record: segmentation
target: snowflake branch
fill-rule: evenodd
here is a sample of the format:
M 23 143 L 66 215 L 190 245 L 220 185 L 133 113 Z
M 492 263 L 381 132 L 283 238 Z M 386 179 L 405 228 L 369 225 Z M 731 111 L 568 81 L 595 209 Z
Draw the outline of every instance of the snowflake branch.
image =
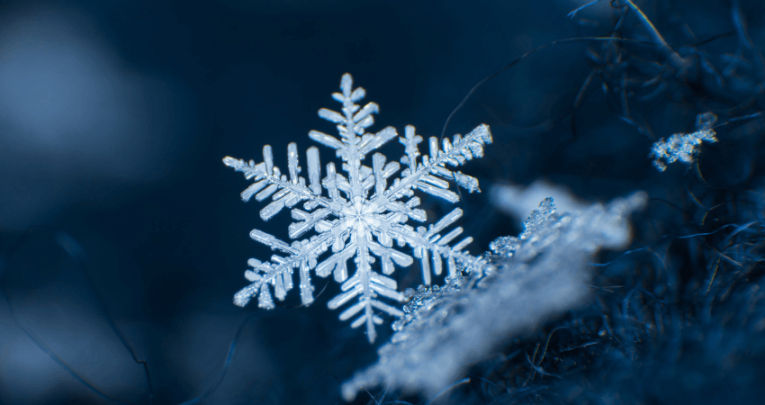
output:
M 295 143 L 290 143 L 288 147 L 288 157 L 290 178 L 282 174 L 278 167 L 273 166 L 273 157 L 271 148 L 268 144 L 263 148 L 264 162 L 257 164 L 252 160 L 248 162 L 227 156 L 223 160 L 224 164 L 244 174 L 247 179 L 255 179 L 254 183 L 241 193 L 243 201 L 247 202 L 254 196 L 258 202 L 272 196 L 273 201 L 261 210 L 260 214 L 262 219 L 266 221 L 275 215 L 286 206 L 291 207 L 300 202 L 306 200 L 310 201 L 309 207 L 314 207 L 320 205 L 330 208 L 331 202 L 321 195 L 320 170 L 318 151 L 314 146 L 307 151 L 308 159 L 310 188 L 305 185 L 305 178 L 298 176 L 301 167 L 298 166 L 297 147 Z
M 405 177 L 399 181 L 396 181 L 384 196 L 377 196 L 374 201 L 379 204 L 384 205 L 383 199 L 389 202 L 410 194 L 412 189 L 417 188 L 427 193 L 444 199 L 453 203 L 459 201 L 458 195 L 448 189 L 448 181 L 442 179 L 454 180 L 458 185 L 471 191 L 477 190 L 477 180 L 471 177 L 458 172 L 452 172 L 443 166 L 447 163 L 452 166 L 460 165 L 476 156 L 480 158 L 483 154 L 483 145 L 493 142 L 487 125 L 483 124 L 475 128 L 462 139 L 458 134 L 454 138 L 454 145 L 448 139 L 444 139 L 443 148 L 439 149 L 437 137 L 430 138 L 430 156 L 426 155 L 422 157 L 422 163 L 418 165 L 418 169 L 412 173 L 411 170 L 405 171 Z M 413 140 L 406 144 L 408 149 L 415 148 L 417 143 Z M 412 128 L 412 139 L 416 139 Z
M 239 306 L 245 306 L 255 294 L 259 294 L 259 307 L 266 309 L 273 309 L 274 305 L 267 284 L 272 284 L 275 289 L 275 295 L 280 300 L 284 300 L 286 293 L 293 287 L 291 278 L 294 268 L 300 267 L 300 277 L 301 301 L 303 305 L 308 305 L 313 302 L 313 288 L 311 284 L 309 270 L 316 266 L 316 258 L 328 249 L 331 241 L 336 235 L 330 232 L 315 237 L 301 245 L 295 243 L 291 246 L 275 237 L 259 230 L 253 230 L 250 234 L 251 238 L 256 241 L 268 246 L 273 250 L 277 250 L 290 254 L 287 258 L 274 255 L 271 259 L 278 265 L 274 266 L 270 263 L 263 263 L 255 259 L 249 259 L 248 264 L 262 273 L 250 270 L 245 271 L 245 277 L 252 283 L 235 294 L 234 303 Z
M 427 230 L 421 226 L 416 232 L 411 226 L 397 224 L 390 227 L 388 231 L 393 238 L 404 241 L 415 249 L 415 257 L 420 258 L 422 266 L 423 283 L 427 285 L 431 284 L 430 265 L 431 258 L 433 263 L 433 271 L 435 275 L 440 275 L 442 271 L 442 258 L 447 260 L 450 277 L 456 276 L 458 263 L 463 266 L 473 268 L 480 264 L 481 260 L 461 250 L 474 240 L 469 236 L 453 246 L 447 245 L 463 232 L 463 228 L 458 227 L 442 237 L 438 233 L 458 220 L 462 215 L 462 209 L 456 208 Z

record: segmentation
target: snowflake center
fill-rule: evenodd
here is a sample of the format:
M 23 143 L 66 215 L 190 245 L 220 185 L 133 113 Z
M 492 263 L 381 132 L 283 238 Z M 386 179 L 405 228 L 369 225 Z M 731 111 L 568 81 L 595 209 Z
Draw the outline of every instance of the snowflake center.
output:
M 342 213 L 344 218 L 345 218 L 358 226 L 365 227 L 370 227 L 374 228 L 378 226 L 379 222 L 377 215 L 378 204 L 363 199 L 362 197 L 357 196 L 353 198 L 353 203 L 346 206 Z

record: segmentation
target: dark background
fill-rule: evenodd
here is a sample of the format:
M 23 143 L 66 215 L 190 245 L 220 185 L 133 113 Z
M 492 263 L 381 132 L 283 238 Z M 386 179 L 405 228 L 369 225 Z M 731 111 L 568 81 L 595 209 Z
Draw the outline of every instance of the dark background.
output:
M 279 0 L 171 1 L 3 1 L 0 5 L 0 264 L 5 301 L 0 301 L 0 403 L 105 403 L 116 402 L 145 403 L 178 404 L 201 397 L 201 403 L 236 404 L 338 403 L 340 382 L 377 357 L 362 332 L 338 321 L 325 303 L 339 288 L 314 276 L 318 291 L 327 286 L 312 307 L 300 309 L 296 291 L 274 311 L 234 307 L 231 296 L 248 282 L 242 277 L 248 257 L 267 258 L 270 252 L 247 237 L 253 227 L 286 239 L 287 212 L 264 224 L 259 217 L 259 202 L 242 203 L 237 194 L 249 184 L 220 161 L 225 155 L 260 161 L 263 144 L 273 145 L 276 164 L 286 169 L 286 143 L 298 142 L 301 159 L 311 142 L 306 135 L 312 128 L 332 134 L 333 125 L 317 118 L 318 108 L 338 108 L 329 95 L 338 89 L 341 74 L 349 72 L 382 109 L 372 130 L 413 124 L 424 137 L 439 136 L 447 117 L 473 85 L 533 48 L 559 39 L 603 34 L 613 21 L 607 2 L 583 11 L 579 17 L 602 23 L 572 20 L 565 15 L 584 2 L 569 0 L 521 1 L 297 1 Z M 585 94 L 572 131 L 573 103 L 593 64 L 587 53 L 593 43 L 567 43 L 539 51 L 480 88 L 451 121 L 446 134 L 465 133 L 482 122 L 491 125 L 495 143 L 462 171 L 478 177 L 484 191 L 504 182 L 527 184 L 541 178 L 570 187 L 582 200 L 604 201 L 642 188 L 655 197 L 673 194 L 668 178 L 682 169 L 658 174 L 647 157 L 652 140 L 692 128 L 699 105 L 670 94 L 633 107 L 655 134 L 646 134 L 618 117 L 619 111 L 598 81 Z M 672 44 L 691 44 L 734 29 L 729 1 L 639 2 Z M 463 225 L 476 240 L 469 249 L 478 255 L 497 236 L 518 233 L 520 220 L 494 211 L 486 194 L 465 196 Z M 736 186 L 749 187 L 762 167 L 736 160 L 736 152 L 728 150 L 728 172 L 720 174 Z M 741 2 L 753 42 L 762 44 L 765 5 L 755 0 Z M 417 286 L 418 267 L 398 271 L 402 287 Z M 432 219 L 452 208 L 430 198 L 426 206 Z M 719 44 L 721 50 L 736 50 L 735 35 Z M 403 152 L 396 144 L 384 150 L 391 161 Z M 636 27 L 631 37 L 650 39 Z M 390 336 L 385 324 L 378 345 Z M 322 150 L 322 163 L 335 158 Z

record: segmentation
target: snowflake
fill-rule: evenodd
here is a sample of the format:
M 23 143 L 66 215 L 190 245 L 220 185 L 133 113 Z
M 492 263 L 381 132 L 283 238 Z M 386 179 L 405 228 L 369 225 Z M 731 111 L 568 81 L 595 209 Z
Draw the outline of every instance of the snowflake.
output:
M 381 300 L 381 296 L 400 303 L 406 299 L 397 289 L 397 282 L 389 277 L 395 270 L 394 266 L 407 267 L 413 263 L 413 257 L 392 247 L 395 239 L 399 247 L 410 246 L 415 257 L 421 260 L 422 276 L 425 284 L 430 284 L 431 274 L 440 275 L 445 260 L 452 278 L 457 275 L 457 265 L 473 265 L 482 260 L 462 251 L 473 239 L 468 237 L 453 245 L 448 244 L 464 231 L 460 226 L 444 235 L 439 234 L 463 215 L 458 207 L 427 228 L 406 225 L 409 220 L 426 222 L 426 212 L 419 207 L 420 198 L 414 195 L 415 189 L 453 203 L 459 202 L 459 195 L 449 189 L 450 181 L 470 192 L 478 191 L 478 181 L 473 177 L 447 169 L 446 165 L 457 166 L 483 154 L 483 146 L 492 141 L 488 126 L 481 124 L 464 137 L 455 134 L 453 140 L 429 138 L 429 155 L 421 155 L 417 145 L 423 141 L 412 126 L 405 127 L 405 136 L 398 139 L 405 146 L 405 154 L 400 160 L 406 167 L 389 186 L 388 179 L 400 170 L 401 165 L 395 161 L 386 163 L 386 157 L 378 152 L 372 155 L 372 168 L 363 165 L 365 157 L 399 135 L 393 127 L 387 127 L 375 134 L 364 133 L 374 123 L 373 114 L 378 112 L 378 105 L 371 102 L 362 107 L 355 103 L 366 96 L 363 88 L 352 89 L 352 76 L 346 73 L 341 80 L 341 92 L 332 95 L 342 106 L 341 113 L 323 108 L 319 110 L 319 117 L 337 124 L 339 138 L 312 129 L 308 136 L 319 144 L 335 149 L 347 177 L 337 171 L 333 163 L 327 164 L 325 176 L 322 181 L 318 147 L 310 147 L 307 151 L 308 180 L 301 176 L 296 143 L 288 144 L 288 176 L 274 166 L 271 146 L 265 145 L 262 163 L 225 157 L 222 162 L 256 181 L 241 193 L 242 199 L 273 200 L 260 211 L 261 218 L 266 221 L 288 206 L 295 221 L 288 228 L 289 238 L 298 240 L 289 243 L 256 229 L 250 232 L 251 238 L 285 255 L 273 255 L 268 263 L 251 258 L 247 263 L 253 268 L 244 273 L 251 284 L 235 294 L 234 303 L 243 307 L 257 294 L 260 308 L 273 309 L 271 290 L 280 301 L 293 286 L 292 276 L 295 269 L 299 272 L 301 301 L 306 306 L 314 301 L 311 271 L 322 278 L 333 274 L 343 291 L 328 302 L 329 309 L 336 309 L 357 297 L 357 301 L 339 315 L 343 321 L 359 315 L 352 323 L 353 328 L 366 324 L 366 333 L 371 343 L 376 339 L 375 325 L 384 322 L 375 312 L 379 311 L 398 317 L 404 315 L 400 309 Z M 355 272 L 350 278 L 347 261 L 354 258 Z M 381 261 L 381 272 L 374 270 L 375 256 Z M 332 254 L 322 260 L 318 258 L 330 249 Z M 299 239 L 313 228 L 315 235 Z M 303 209 L 292 208 L 303 201 Z
M 718 141 L 713 127 L 717 120 L 717 116 L 711 113 L 698 114 L 696 126 L 698 131 L 688 134 L 673 134 L 666 142 L 663 138 L 653 144 L 651 154 L 648 156 L 654 158 L 654 166 L 661 172 L 666 171 L 667 165 L 679 160 L 687 164 L 693 163 L 695 157 L 699 152 L 699 145 L 704 141 L 715 143 Z

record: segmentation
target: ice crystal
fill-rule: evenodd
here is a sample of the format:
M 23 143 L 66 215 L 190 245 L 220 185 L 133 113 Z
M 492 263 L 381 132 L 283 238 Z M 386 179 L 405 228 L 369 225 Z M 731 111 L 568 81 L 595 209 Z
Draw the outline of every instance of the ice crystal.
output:
M 695 157 L 699 152 L 699 145 L 704 141 L 715 143 L 718 141 L 715 137 L 716 133 L 713 128 L 717 118 L 713 113 L 705 113 L 698 116 L 696 126 L 697 131 L 689 134 L 673 134 L 666 142 L 663 138 L 653 144 L 651 154 L 648 156 L 654 158 L 654 166 L 660 171 L 665 171 L 668 165 L 679 160 L 687 164 L 693 163 Z
M 492 253 L 485 255 L 486 261 L 465 266 L 455 277 L 449 277 L 445 286 L 421 286 L 404 308 L 404 316 L 392 324 L 395 332 L 390 341 L 379 349 L 379 361 L 342 385 L 343 397 L 350 402 L 359 390 L 379 386 L 411 393 L 420 392 L 432 395 L 460 378 L 460 373 L 473 362 L 486 356 L 499 345 L 531 329 L 552 316 L 580 304 L 588 296 L 590 273 L 587 268 L 591 255 L 601 247 L 614 248 L 623 247 L 626 241 L 622 235 L 629 232 L 627 215 L 645 205 L 645 193 L 637 193 L 625 199 L 618 199 L 607 205 L 595 204 L 576 213 L 557 214 L 551 198 L 543 200 L 539 210 L 533 211 L 524 224 L 525 230 L 519 237 L 501 237 L 491 244 Z
M 526 217 L 531 210 L 535 209 L 544 198 L 549 197 L 554 198 L 556 210 L 563 212 L 570 212 L 584 210 L 590 205 L 576 197 L 567 186 L 556 184 L 544 179 L 538 179 L 531 184 L 525 186 L 508 183 L 496 183 L 489 189 L 489 201 L 498 211 L 515 218 L 522 219 Z
M 473 240 L 468 236 L 452 246 L 448 245 L 463 232 L 460 226 L 443 235 L 443 231 L 463 215 L 458 207 L 429 227 L 406 225 L 410 220 L 426 222 L 426 212 L 419 207 L 421 199 L 413 194 L 415 189 L 456 204 L 460 196 L 450 189 L 450 182 L 471 192 L 478 190 L 478 181 L 470 176 L 446 167 L 463 165 L 469 159 L 483 156 L 483 147 L 492 141 L 488 126 L 480 125 L 464 136 L 455 135 L 452 140 L 429 138 L 429 155 L 422 155 L 418 147 L 424 138 L 417 135 L 413 126 L 406 126 L 404 137 L 400 137 L 392 126 L 373 134 L 364 132 L 374 123 L 373 114 L 378 112 L 378 105 L 371 102 L 362 107 L 356 103 L 366 95 L 362 87 L 354 89 L 351 74 L 345 74 L 341 81 L 341 92 L 331 96 L 343 105 L 340 112 L 322 108 L 318 113 L 321 118 L 337 124 L 339 138 L 314 130 L 308 134 L 311 139 L 336 151 L 336 155 L 342 160 L 342 175 L 331 162 L 322 181 L 318 148 L 310 147 L 307 151 L 307 180 L 301 176 L 296 143 L 288 144 L 288 176 L 274 165 L 271 146 L 263 147 L 263 162 L 258 163 L 225 157 L 223 162 L 256 182 L 241 193 L 242 199 L 262 201 L 270 197 L 272 201 L 260 211 L 261 218 L 267 221 L 286 207 L 291 208 L 293 222 L 288 229 L 289 237 L 295 241 L 287 243 L 257 229 L 251 231 L 250 237 L 285 255 L 273 255 L 268 263 L 250 258 L 245 277 L 252 283 L 234 295 L 234 304 L 244 306 L 257 294 L 259 307 L 269 309 L 274 307 L 271 290 L 280 301 L 293 286 L 293 270 L 298 269 L 301 302 L 306 306 L 314 301 L 311 271 L 322 278 L 333 274 L 336 282 L 341 283 L 342 292 L 328 302 L 329 309 L 335 309 L 357 298 L 356 302 L 339 315 L 341 321 L 360 315 L 351 323 L 354 328 L 365 324 L 370 343 L 377 337 L 374 325 L 384 322 L 374 311 L 380 311 L 398 317 L 403 315 L 402 310 L 379 299 L 383 297 L 400 303 L 406 300 L 391 275 L 395 265 L 406 267 L 413 263 L 413 257 L 392 246 L 395 240 L 400 248 L 409 245 L 415 257 L 421 260 L 422 277 L 425 284 L 430 284 L 431 274 L 440 275 L 445 260 L 450 276 L 456 276 L 458 266 L 474 265 L 481 260 L 462 250 Z M 374 153 L 371 158 L 371 168 L 363 164 L 365 157 L 396 137 L 406 150 L 400 162 L 406 166 L 390 185 L 387 180 L 402 168 L 398 161 L 386 162 L 384 154 Z M 350 277 L 347 262 L 354 259 L 355 271 Z M 374 256 L 379 257 L 381 273 L 373 268 Z M 324 258 L 319 257 L 330 249 L 332 254 Z M 303 201 L 303 209 L 293 207 Z M 314 236 L 303 236 L 313 229 Z

